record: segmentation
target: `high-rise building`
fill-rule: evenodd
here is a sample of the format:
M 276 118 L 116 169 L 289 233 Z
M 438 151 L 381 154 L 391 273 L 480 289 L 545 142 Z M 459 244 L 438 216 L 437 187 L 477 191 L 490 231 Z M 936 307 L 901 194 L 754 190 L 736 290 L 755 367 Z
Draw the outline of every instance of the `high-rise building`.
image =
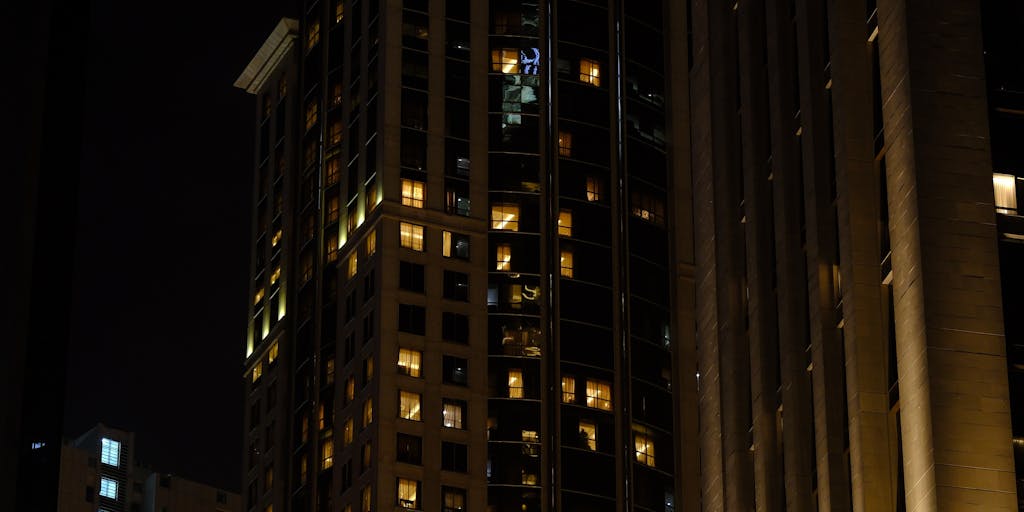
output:
M 282 20 L 236 83 L 257 99 L 251 305 L 245 350 L 247 511 L 485 510 L 489 511 L 678 510 L 1013 510 L 1017 503 L 1011 413 L 1024 414 L 1010 395 L 1006 351 L 1013 307 L 999 262 L 1002 222 L 1017 210 L 993 176 L 980 5 L 949 1 L 758 2 L 559 0 L 535 3 L 505 0 L 324 0 L 304 3 L 300 20 Z

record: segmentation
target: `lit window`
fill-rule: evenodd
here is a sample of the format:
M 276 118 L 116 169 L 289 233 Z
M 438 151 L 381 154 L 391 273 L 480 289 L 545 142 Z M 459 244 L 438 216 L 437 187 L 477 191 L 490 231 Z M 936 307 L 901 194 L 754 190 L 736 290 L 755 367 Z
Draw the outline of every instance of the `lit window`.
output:
M 562 209 L 559 213 L 558 220 L 558 235 L 570 237 L 572 236 L 573 219 L 571 210 Z
M 257 362 L 253 369 L 252 374 L 252 382 L 255 383 L 261 378 L 263 370 L 263 366 L 262 361 Z
M 318 19 L 314 19 L 310 24 L 307 33 L 306 48 L 309 49 L 316 45 L 320 39 L 320 24 Z
M 564 131 L 559 131 L 558 136 L 558 152 L 560 157 L 572 157 L 572 134 Z
M 508 394 L 509 398 L 524 398 L 523 374 L 521 369 L 510 369 L 508 372 Z
M 328 140 L 329 144 L 334 145 L 340 144 L 342 140 L 342 125 L 341 121 L 335 121 L 331 123 L 329 129 Z
M 269 491 L 273 486 L 274 473 L 272 465 L 268 465 L 265 469 L 265 473 L 264 477 L 265 487 Z
M 357 274 L 358 268 L 358 260 L 357 253 L 353 252 L 348 261 L 348 270 L 347 275 L 349 279 L 353 278 Z
M 99 495 L 116 501 L 118 493 L 118 481 L 109 478 L 102 477 L 100 483 L 100 488 Z
M 268 351 L 268 364 L 273 364 L 278 357 L 279 353 L 279 346 L 277 342 L 274 342 Z
M 466 509 L 465 499 L 466 501 L 466 495 L 465 490 L 447 487 L 443 487 L 442 512 L 464 512 Z
M 325 406 L 323 402 L 319 403 L 317 415 L 318 421 L 318 429 L 322 431 L 326 429 L 327 425 L 326 421 L 327 419 L 325 412 Z
M 586 406 L 608 411 L 612 411 L 611 390 L 610 384 L 600 381 L 586 380 Z
M 603 192 L 603 186 L 601 181 L 597 178 L 589 175 L 586 182 L 586 196 L 588 201 L 593 202 L 598 202 L 602 200 Z
M 581 420 L 579 423 L 579 437 L 581 446 L 585 447 L 591 450 L 596 450 L 596 425 L 590 421 Z
M 511 259 L 511 246 L 508 244 L 499 244 L 496 248 L 496 271 L 510 271 L 511 269 L 510 263 Z
M 334 450 L 333 439 L 331 436 L 326 436 L 321 443 L 321 460 L 320 469 L 323 470 L 333 467 Z
M 339 246 L 337 233 L 331 233 L 325 241 L 325 248 L 326 258 L 328 262 L 336 262 L 339 255 Z
M 101 441 L 101 463 L 115 467 L 119 467 L 120 451 L 121 443 L 112 439 L 102 438 Z
M 343 426 L 343 447 L 349 446 L 352 442 L 354 434 L 354 425 L 353 420 L 350 418 L 346 420 Z
M 402 222 L 400 224 L 400 246 L 406 248 L 421 252 L 424 251 L 423 243 L 424 233 L 424 227 L 419 225 Z
M 331 358 L 327 359 L 325 365 L 325 376 L 326 384 L 331 384 L 334 382 L 335 370 L 335 360 L 332 356 Z
M 361 512 L 371 512 L 372 506 L 372 486 L 367 486 L 362 489 L 361 496 Z
M 421 359 L 422 355 L 420 351 L 402 348 L 403 349 L 399 349 L 398 362 L 398 372 L 413 377 L 421 377 Z
M 364 361 L 364 385 L 372 381 L 374 372 L 374 361 L 372 355 Z
M 468 260 L 469 258 L 470 241 L 468 236 L 448 231 L 442 231 L 442 255 L 447 258 L 455 257 L 456 258 Z
M 492 71 L 507 74 L 511 74 L 518 73 L 519 69 L 519 64 L 520 50 L 516 49 L 506 49 L 495 49 L 491 51 L 492 65 Z
M 402 205 L 409 206 L 416 208 L 423 208 L 424 204 L 424 182 L 407 179 L 401 179 L 402 199 Z
M 1017 209 L 1016 190 L 1016 177 L 1012 175 L 1007 174 L 993 173 L 994 200 L 997 213 L 1008 214 L 1016 214 Z
M 653 467 L 655 466 L 655 453 L 653 437 L 647 428 L 634 426 L 634 442 L 635 454 L 637 462 Z
M 343 98 L 343 84 L 337 83 L 333 85 L 331 92 L 331 102 L 333 106 L 341 105 Z
M 327 210 L 325 222 L 328 223 L 336 222 L 339 218 L 340 214 L 340 200 L 337 196 L 333 196 L 328 199 L 327 204 Z
M 270 276 L 270 284 L 272 285 L 276 283 L 280 278 L 281 272 L 281 267 L 279 266 L 274 269 Z
M 521 440 L 525 442 L 529 442 L 534 443 L 539 442 L 539 436 L 537 430 L 521 430 Z
M 271 243 L 272 247 L 277 247 L 277 246 L 280 242 L 283 236 L 283 231 L 280 229 L 278 229 L 271 238 Z
M 400 417 L 406 419 L 416 421 L 420 421 L 421 418 L 420 411 L 421 394 L 404 391 L 400 391 Z
M 562 400 L 563 403 L 574 403 L 576 398 L 575 385 L 575 378 L 570 376 L 564 376 L 561 378 Z
M 306 130 L 311 129 L 316 123 L 318 119 L 318 104 L 316 100 L 312 100 L 307 106 L 306 113 L 306 121 L 305 126 Z
M 362 427 L 365 428 L 373 422 L 373 401 L 372 397 L 367 399 L 363 406 Z
M 503 230 L 518 231 L 519 223 L 519 208 L 517 204 L 500 203 L 491 206 L 491 229 L 498 230 Z
M 580 60 L 580 66 L 579 81 L 595 86 L 600 86 L 600 64 L 595 60 L 585 58 Z
M 368 257 L 374 255 L 376 251 L 376 233 L 375 229 L 369 232 L 367 236 L 366 243 L 366 254 Z
M 254 297 L 254 305 L 258 306 L 264 297 L 265 292 L 263 288 L 259 288 L 261 289 L 258 289 Z
M 536 473 L 529 472 L 525 469 L 521 469 L 521 484 L 534 486 L 538 485 L 538 481 Z
M 346 383 L 345 391 L 346 401 L 353 401 L 355 394 L 355 378 L 350 376 Z
M 420 482 L 403 478 L 398 478 L 398 502 L 400 507 L 407 509 L 420 510 L 419 492 Z
M 568 278 L 573 278 L 573 255 L 572 250 L 562 249 L 560 253 L 560 276 Z
M 463 429 L 463 419 L 465 406 L 464 402 L 458 401 L 444 400 L 443 403 L 442 414 L 444 427 L 448 428 Z
M 335 22 L 338 23 L 342 22 L 344 18 L 344 0 L 337 0 L 335 7 Z

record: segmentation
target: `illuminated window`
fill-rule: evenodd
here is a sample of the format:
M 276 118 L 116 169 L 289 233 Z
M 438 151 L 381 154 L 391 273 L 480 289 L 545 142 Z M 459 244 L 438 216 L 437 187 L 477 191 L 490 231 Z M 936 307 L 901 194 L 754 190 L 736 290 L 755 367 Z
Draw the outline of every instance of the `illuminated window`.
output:
M 322 431 L 327 428 L 327 417 L 325 414 L 325 404 L 322 402 L 320 402 L 317 413 L 318 425 L 318 429 Z
M 263 366 L 262 361 L 257 362 L 253 369 L 252 374 L 252 382 L 255 383 L 261 378 L 263 370 Z
M 358 268 L 358 259 L 357 255 L 354 251 L 348 260 L 348 268 L 347 275 L 349 279 L 353 278 L 357 274 Z
M 420 487 L 420 482 L 418 481 L 402 478 L 398 478 L 397 482 L 398 490 L 398 503 L 400 507 L 412 510 L 418 510 L 421 508 L 419 495 Z
M 368 257 L 374 255 L 376 251 L 376 233 L 375 228 L 368 233 L 366 240 L 366 246 L 365 250 Z
M 265 469 L 265 473 L 264 478 L 265 489 L 270 490 L 273 486 L 274 473 L 272 465 L 268 465 Z
M 272 247 L 277 247 L 281 240 L 283 236 L 283 232 L 280 228 L 271 236 L 271 243 Z
M 336 196 L 332 196 L 327 200 L 326 217 L 325 222 L 330 223 L 338 221 L 340 214 L 340 199 Z
M 538 479 L 536 473 L 529 472 L 525 469 L 521 469 L 521 484 L 534 486 L 538 485 Z
M 518 231 L 519 223 L 519 206 L 515 204 L 503 203 L 498 203 L 491 206 L 491 229 L 498 230 L 503 230 Z
M 352 443 L 354 435 L 354 425 L 353 421 L 350 417 L 343 425 L 343 447 L 347 447 Z
M 559 211 L 558 222 L 558 235 L 570 237 L 572 236 L 573 221 L 572 212 L 569 210 L 563 209 Z
M 343 86 L 340 82 L 333 85 L 331 92 L 331 104 L 334 106 L 341 105 L 343 98 Z
M 338 0 L 335 5 L 335 23 L 341 23 L 344 18 L 344 0 Z
M 511 269 L 510 263 L 511 259 L 511 246 L 508 244 L 499 244 L 496 248 L 496 271 L 510 271 Z
M 607 411 L 612 411 L 611 389 L 610 384 L 600 381 L 586 380 L 586 406 Z
M 372 486 L 367 486 L 362 489 L 361 496 L 361 512 L 371 512 L 372 506 Z
M 318 104 L 316 100 L 314 100 L 307 104 L 306 113 L 306 121 L 305 126 L 306 130 L 311 129 L 316 123 L 318 119 Z
M 320 469 L 323 470 L 333 467 L 334 448 L 332 436 L 328 436 L 323 439 L 320 449 L 321 459 Z
M 333 262 L 337 261 L 339 254 L 339 246 L 337 233 L 332 233 L 325 239 L 325 248 L 326 258 L 328 262 Z
M 363 405 L 362 426 L 364 429 L 373 422 L 373 401 L 372 397 L 366 400 Z
M 398 362 L 398 372 L 413 377 L 421 377 L 421 359 L 422 355 L 420 351 L 408 349 L 403 348 L 399 349 Z
M 634 445 L 636 461 L 642 464 L 653 467 L 655 466 L 655 453 L 653 437 L 648 429 L 642 427 L 634 426 Z
M 424 183 L 420 181 L 405 179 L 401 179 L 402 199 L 402 205 L 409 206 L 416 208 L 423 208 L 424 204 Z
M 279 353 L 279 346 L 277 342 L 274 342 L 268 351 L 268 364 L 274 364 L 278 357 Z
M 559 156 L 564 157 L 572 157 L 572 134 L 564 131 L 559 131 L 558 136 L 558 148 Z
M 442 487 L 442 512 L 464 512 L 466 509 L 466 492 L 462 489 L 447 487 Z
M 419 225 L 402 222 L 400 224 L 400 247 L 407 248 L 420 252 L 424 251 L 423 243 L 424 233 L 424 227 Z
M 442 255 L 447 258 L 453 257 L 466 260 L 469 259 L 470 240 L 468 236 L 461 234 L 448 231 L 442 231 Z
M 306 46 L 307 50 L 310 49 L 318 43 L 320 39 L 320 24 L 318 19 L 315 19 L 310 22 L 307 33 Z
M 254 296 L 254 305 L 258 306 L 264 297 L 265 291 L 263 288 L 259 288 L 261 289 L 258 289 Z
M 107 465 L 115 467 L 119 466 L 120 451 L 121 443 L 112 439 L 102 438 L 101 441 L 101 463 Z
M 415 421 L 420 421 L 421 417 L 420 410 L 421 396 L 420 394 L 404 391 L 400 391 L 400 411 L 399 416 L 402 418 Z
M 579 425 L 579 433 L 580 443 L 582 447 L 585 447 L 591 450 L 596 450 L 596 425 L 590 421 L 580 420 Z
M 330 145 L 336 145 L 341 143 L 342 139 L 342 125 L 341 121 L 335 121 L 331 123 L 329 128 L 328 141 Z
M 465 402 L 445 399 L 443 401 L 442 414 L 443 426 L 447 428 L 463 429 L 463 419 L 466 405 Z
M 99 494 L 104 497 L 115 500 L 117 499 L 118 491 L 118 481 L 108 478 L 102 477 L 100 483 L 100 489 Z
M 580 64 L 579 81 L 595 86 L 600 86 L 600 64 L 595 60 L 585 58 L 580 60 Z
M 566 249 L 562 249 L 560 253 L 560 276 L 568 278 L 573 278 L 573 254 L 571 250 Z
M 325 363 L 325 376 L 326 384 L 331 384 L 334 382 L 335 372 L 335 360 L 332 356 L 331 358 L 327 359 Z
M 574 403 L 576 398 L 575 385 L 575 378 L 570 376 L 563 376 L 561 379 L 562 401 L 564 403 Z
M 600 202 L 603 198 L 603 183 L 597 178 L 592 176 L 588 176 L 586 182 L 586 196 L 588 201 L 593 202 Z
M 346 382 L 345 390 L 346 402 L 349 402 L 353 400 L 355 396 L 355 377 L 349 377 Z
M 993 173 L 994 200 L 997 213 L 1008 214 L 1016 214 L 1017 210 L 1016 189 L 1016 177 L 1012 175 L 1007 174 Z
M 272 285 L 276 283 L 279 279 L 281 274 L 281 267 L 279 266 L 274 269 L 270 276 L 270 284 Z
M 516 49 L 506 49 L 495 49 L 491 51 L 492 67 L 492 71 L 507 74 L 519 73 L 519 64 L 520 50 Z
M 372 445 L 370 441 L 368 441 L 363 445 L 361 454 L 362 460 L 362 470 L 364 471 L 370 468 L 372 463 Z
M 364 385 L 372 381 L 374 373 L 374 362 L 373 355 L 364 360 L 363 367 L 363 375 L 364 379 L 363 383 Z
M 524 398 L 525 394 L 524 392 L 523 375 L 521 369 L 510 369 L 508 372 L 508 398 Z

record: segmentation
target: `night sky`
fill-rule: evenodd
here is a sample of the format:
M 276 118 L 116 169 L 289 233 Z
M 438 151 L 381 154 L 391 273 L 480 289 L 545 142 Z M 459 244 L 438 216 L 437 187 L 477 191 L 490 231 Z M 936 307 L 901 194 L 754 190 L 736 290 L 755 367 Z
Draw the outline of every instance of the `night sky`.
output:
M 90 28 L 89 55 L 78 218 L 73 226 L 75 246 L 67 245 L 74 264 L 72 333 L 69 361 L 65 435 L 74 438 L 98 422 L 136 432 L 136 459 L 153 468 L 235 491 L 239 490 L 242 423 L 242 362 L 249 262 L 252 157 L 255 98 L 231 85 L 282 16 L 295 14 L 290 1 L 177 1 L 149 5 L 136 2 L 94 0 Z

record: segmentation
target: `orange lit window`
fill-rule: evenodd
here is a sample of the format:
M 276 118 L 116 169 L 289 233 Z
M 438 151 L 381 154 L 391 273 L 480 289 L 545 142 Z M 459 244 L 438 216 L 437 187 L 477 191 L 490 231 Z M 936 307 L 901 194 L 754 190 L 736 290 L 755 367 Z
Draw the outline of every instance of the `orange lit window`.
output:
M 340 176 L 340 160 L 335 158 L 335 159 L 328 160 L 325 166 L 325 171 L 324 178 L 325 186 L 330 186 L 338 183 Z
M 401 373 L 413 377 L 421 377 L 421 364 L 422 352 L 410 349 L 402 348 L 399 351 L 397 364 L 399 373 Z
M 281 272 L 281 268 L 282 267 L 278 266 L 273 271 L 270 276 L 270 284 L 272 285 L 276 283 L 280 278 Z
M 573 255 L 572 250 L 562 249 L 560 253 L 560 276 L 568 278 L 574 278 L 573 265 Z
M 588 201 L 593 202 L 597 202 L 602 200 L 603 192 L 603 187 L 602 183 L 598 178 L 590 176 L 591 177 L 587 177 L 586 186 L 586 196 Z
M 331 233 L 327 238 L 325 242 L 325 250 L 328 263 L 337 261 L 339 252 L 338 235 L 335 233 Z
M 311 129 L 316 123 L 318 119 L 319 110 L 318 109 L 318 104 L 316 100 L 312 100 L 307 106 L 306 111 L 306 121 L 305 126 L 306 130 Z
M 579 81 L 595 86 L 600 86 L 600 64 L 595 60 L 585 58 L 580 60 L 579 73 Z
M 496 248 L 496 271 L 511 271 L 511 246 L 508 244 L 499 244 Z
M 280 229 L 278 229 L 271 238 L 271 243 L 272 247 L 277 247 L 277 246 L 280 242 L 283 236 L 283 231 Z
M 655 466 L 655 450 L 653 438 L 648 429 L 634 425 L 634 445 L 636 461 L 642 464 L 653 467 Z
M 586 406 L 608 411 L 612 411 L 611 390 L 610 384 L 600 381 L 586 380 Z
M 366 245 L 365 249 L 367 257 L 374 255 L 376 251 L 376 233 L 375 228 L 368 233 L 366 240 Z
M 342 123 L 339 121 L 335 121 L 331 123 L 329 130 L 329 135 L 328 140 L 330 145 L 335 145 L 340 143 L 342 139 Z
M 363 406 L 362 427 L 364 428 L 371 424 L 373 420 L 373 398 L 368 398 Z
M 307 50 L 313 47 L 319 42 L 320 38 L 320 24 L 319 20 L 315 19 L 309 24 L 307 33 L 306 46 Z
M 344 0 L 338 0 L 335 5 L 335 22 L 338 23 L 342 22 L 344 18 Z
M 361 496 L 361 512 L 371 512 L 372 506 L 372 486 L 367 486 L 362 489 Z
M 491 51 L 492 65 L 492 71 L 507 74 L 511 74 L 518 73 L 519 69 L 519 63 L 520 51 L 517 49 L 506 49 L 495 49 Z
M 252 374 L 252 382 L 255 383 L 261 378 L 263 371 L 263 365 L 262 361 L 257 362 L 253 369 Z
M 339 219 L 340 213 L 340 201 L 337 196 L 333 196 L 328 199 L 327 203 L 326 220 L 327 223 L 335 222 Z
M 333 466 L 334 448 L 333 439 L 330 435 L 321 442 L 321 462 L 320 469 L 325 470 Z
M 571 210 L 562 209 L 559 213 L 558 220 L 558 234 L 564 236 L 571 237 L 572 235 L 573 219 Z
M 349 377 L 346 383 L 345 390 L 346 402 L 349 402 L 353 400 L 355 395 L 355 381 L 354 377 Z
M 336 107 L 342 103 L 343 95 L 343 88 L 342 84 L 338 83 L 332 87 L 331 94 L 331 104 Z
M 423 243 L 424 233 L 424 227 L 419 225 L 402 222 L 400 224 L 400 246 L 406 248 L 421 252 L 424 251 Z
M 402 199 L 402 205 L 409 206 L 416 208 L 423 208 L 424 204 L 424 182 L 407 179 L 401 179 Z
M 259 288 L 255 294 L 254 299 L 254 305 L 258 306 L 264 297 L 265 292 L 263 288 Z
M 277 342 L 274 342 L 271 346 L 268 352 L 268 364 L 273 364 L 276 360 L 278 356 L 279 352 L 279 347 Z
M 581 443 L 582 444 L 591 450 L 596 450 L 596 425 L 589 421 L 582 420 L 578 423 L 580 428 L 579 435 Z
M 326 384 L 331 384 L 334 382 L 335 370 L 335 360 L 333 357 L 326 360 L 325 367 L 325 376 Z
M 354 427 L 353 420 L 350 418 L 346 420 L 343 426 L 343 447 L 349 446 L 352 442 L 354 435 Z
M 402 418 L 415 421 L 420 421 L 421 417 L 420 408 L 421 410 L 421 395 L 419 394 L 406 391 L 400 391 L 400 409 L 399 416 Z
M 508 384 L 508 398 L 524 398 L 525 395 L 524 390 L 522 369 L 510 369 L 508 372 L 508 376 L 507 380 Z
M 519 208 L 517 204 L 499 203 L 491 206 L 491 229 L 498 230 L 518 231 L 519 223 Z
M 354 277 L 357 273 L 358 269 L 358 260 L 357 255 L 354 251 L 350 257 L 348 261 L 348 266 L 347 277 L 350 279 Z
M 574 377 L 568 376 L 563 376 L 561 379 L 562 401 L 564 403 L 574 403 L 576 398 L 575 385 L 575 381 Z
M 572 157 L 572 137 L 571 133 L 563 131 L 558 132 L 558 146 L 559 156 L 564 157 Z
M 420 510 L 419 488 L 421 482 L 403 478 L 399 478 L 397 483 L 398 487 L 398 501 L 399 507 L 409 510 Z

